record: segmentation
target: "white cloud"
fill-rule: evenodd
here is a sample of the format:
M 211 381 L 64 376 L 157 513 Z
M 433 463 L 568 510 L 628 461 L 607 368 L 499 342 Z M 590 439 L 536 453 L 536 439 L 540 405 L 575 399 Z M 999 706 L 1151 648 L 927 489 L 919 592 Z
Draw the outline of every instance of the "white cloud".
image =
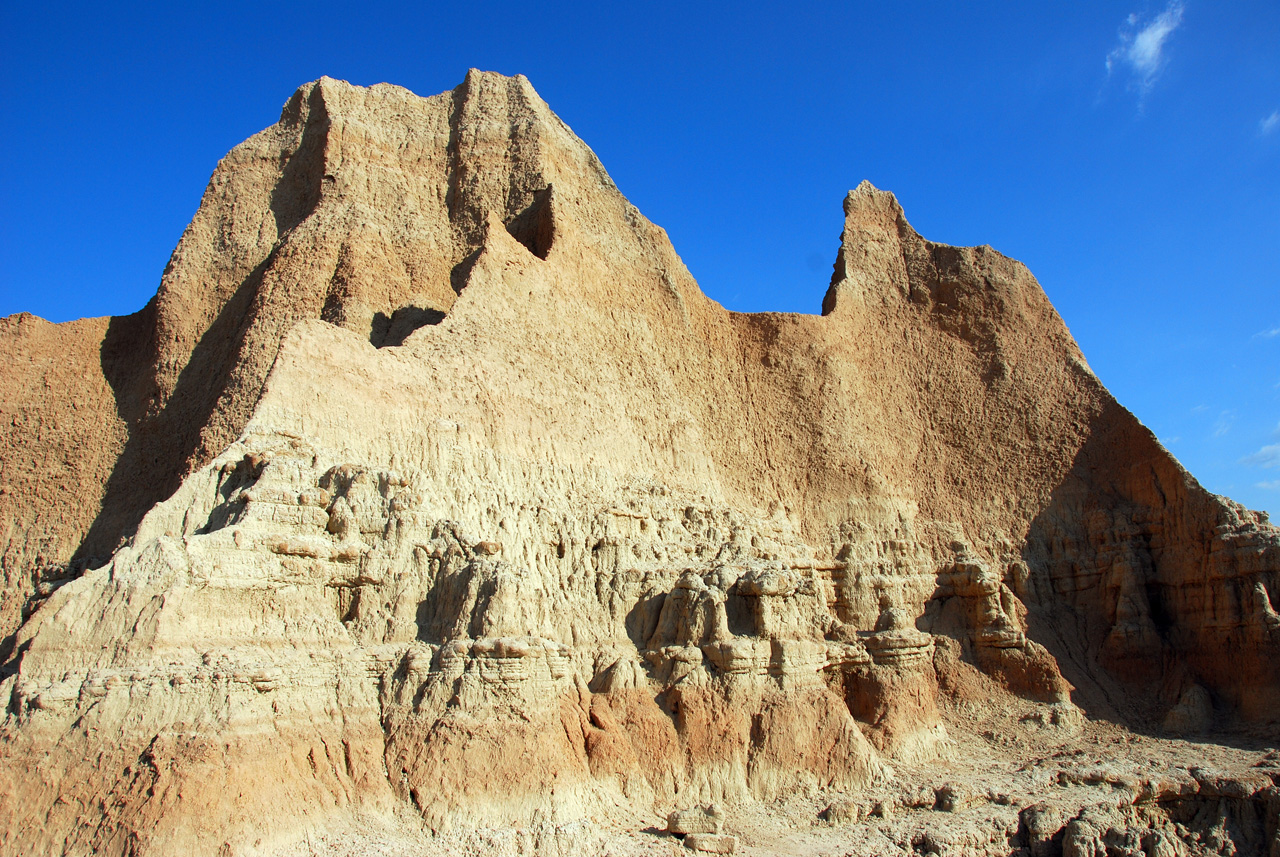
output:
M 1178 0 L 1171 0 L 1165 10 L 1144 24 L 1137 14 L 1129 14 L 1119 33 L 1120 43 L 1106 56 L 1106 67 L 1109 74 L 1120 68 L 1127 68 L 1133 75 L 1132 83 L 1143 95 L 1153 86 L 1165 64 L 1164 48 L 1169 37 L 1182 23 L 1184 4 Z
M 1254 335 L 1254 338 L 1272 338 L 1280 336 L 1280 326 L 1269 330 L 1262 331 Z
M 1222 411 L 1215 424 L 1213 432 L 1213 437 L 1219 437 L 1224 436 L 1229 433 L 1237 417 L 1233 411 Z
M 1280 467 L 1280 444 L 1264 445 L 1259 451 L 1241 459 L 1241 464 L 1269 469 Z
M 1256 483 L 1256 487 L 1265 490 L 1273 490 L 1280 491 L 1280 480 L 1273 481 L 1267 481 Z
M 1274 110 L 1270 115 L 1262 119 L 1259 124 L 1259 131 L 1260 135 L 1267 135 L 1276 130 L 1280 125 L 1280 110 Z M 1280 329 L 1271 333 L 1273 334 L 1280 333 Z

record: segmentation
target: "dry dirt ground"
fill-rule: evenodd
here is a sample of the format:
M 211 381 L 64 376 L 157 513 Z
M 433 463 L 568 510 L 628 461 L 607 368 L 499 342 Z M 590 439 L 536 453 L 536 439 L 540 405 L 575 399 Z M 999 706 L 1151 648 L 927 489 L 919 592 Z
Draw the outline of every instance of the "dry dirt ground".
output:
M 1273 855 L 1279 853 L 1280 765 L 1277 736 L 1244 732 L 1199 741 L 1140 735 L 1113 723 L 1063 715 L 1055 725 L 1053 707 L 1014 703 L 1000 711 L 969 703 L 948 705 L 944 713 L 952 744 L 945 758 L 916 764 L 895 763 L 893 780 L 859 794 L 819 791 L 771 803 L 748 803 L 728 807 L 724 832 L 737 837 L 736 853 L 753 857 L 851 857 L 855 855 L 1128 855 L 1148 857 L 1183 855 Z M 535 850 L 620 857 L 692 855 L 656 815 L 637 814 L 620 805 L 616 814 L 553 830 L 418 832 L 406 825 L 322 835 L 288 852 L 288 857 L 365 857 L 370 854 L 439 857 L 467 854 L 515 855 Z

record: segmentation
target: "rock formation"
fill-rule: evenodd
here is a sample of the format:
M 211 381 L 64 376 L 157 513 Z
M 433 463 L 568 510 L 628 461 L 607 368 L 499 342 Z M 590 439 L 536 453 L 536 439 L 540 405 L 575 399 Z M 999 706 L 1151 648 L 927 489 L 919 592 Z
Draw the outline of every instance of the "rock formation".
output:
M 589 819 L 887 788 L 901 765 L 928 765 L 951 747 L 942 709 L 979 681 L 989 704 L 1029 706 L 1049 726 L 1103 716 L 1143 730 L 1280 729 L 1280 537 L 1265 517 L 1205 491 L 1099 383 L 1030 272 L 991 249 L 933 245 L 910 228 L 895 198 L 864 183 L 845 197 L 843 238 L 821 315 L 730 313 L 701 294 L 666 237 L 620 194 L 593 153 L 546 107 L 525 79 L 472 71 L 456 90 L 426 99 L 387 84 L 363 89 L 326 78 L 298 89 L 275 125 L 238 146 L 219 164 L 150 304 L 133 316 L 53 325 L 25 314 L 0 321 L 4 574 L 0 850 L 44 854 L 272 853 L 312 836 L 384 823 L 435 831 L 519 830 L 525 851 L 576 853 L 592 843 Z

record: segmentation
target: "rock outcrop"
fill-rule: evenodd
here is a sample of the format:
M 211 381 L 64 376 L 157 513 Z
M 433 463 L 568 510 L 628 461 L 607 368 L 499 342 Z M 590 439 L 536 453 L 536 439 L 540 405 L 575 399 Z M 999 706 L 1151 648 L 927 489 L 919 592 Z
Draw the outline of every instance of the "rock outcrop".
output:
M 323 78 L 288 100 L 279 121 L 221 161 L 151 303 L 134 316 L 53 325 L 25 315 L 2 321 L 3 409 L 4 635 L 0 849 L 44 854 L 267 853 L 311 835 L 380 821 L 445 831 L 479 826 L 531 830 L 533 851 L 577 850 L 584 820 L 630 807 L 650 812 L 883 786 L 897 762 L 923 765 L 949 747 L 939 700 L 978 674 L 1001 694 L 1042 707 L 1047 724 L 1079 720 L 1075 706 L 1150 730 L 1280 723 L 1280 536 L 1264 517 L 1205 491 L 1099 383 L 1030 272 L 992 249 L 933 245 L 912 230 L 895 198 L 864 183 L 846 196 L 844 233 L 822 315 L 732 314 L 702 295 L 665 236 L 622 197 L 592 152 L 544 105 L 526 80 L 473 71 L 456 91 L 425 99 L 388 84 L 365 89 Z

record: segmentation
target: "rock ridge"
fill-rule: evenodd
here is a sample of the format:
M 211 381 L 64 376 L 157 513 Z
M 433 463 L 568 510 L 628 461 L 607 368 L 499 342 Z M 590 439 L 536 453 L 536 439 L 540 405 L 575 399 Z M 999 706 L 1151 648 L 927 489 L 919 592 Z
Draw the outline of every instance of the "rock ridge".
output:
M 820 315 L 730 313 L 701 293 L 664 234 L 623 197 L 592 153 L 523 79 L 472 70 L 457 89 L 426 99 L 385 83 L 365 89 L 324 77 L 297 90 L 274 124 L 221 160 L 150 304 L 132 316 L 53 325 L 25 314 L 0 320 L 1 418 L 15 430 L 0 441 L 4 649 L 0 849 L 45 853 L 282 853 L 306 838 L 377 824 L 462 837 L 469 830 L 531 831 L 526 851 L 569 854 L 589 847 L 588 821 L 884 791 L 898 775 L 954 756 L 964 706 L 1005 707 L 1048 735 L 1076 735 L 1088 718 L 1109 718 L 1152 733 L 1275 729 L 1280 708 L 1280 535 L 1264 516 L 1206 492 L 1102 386 L 1029 270 L 988 247 L 955 248 L 922 239 L 892 195 L 864 182 L 846 196 L 840 249 Z

